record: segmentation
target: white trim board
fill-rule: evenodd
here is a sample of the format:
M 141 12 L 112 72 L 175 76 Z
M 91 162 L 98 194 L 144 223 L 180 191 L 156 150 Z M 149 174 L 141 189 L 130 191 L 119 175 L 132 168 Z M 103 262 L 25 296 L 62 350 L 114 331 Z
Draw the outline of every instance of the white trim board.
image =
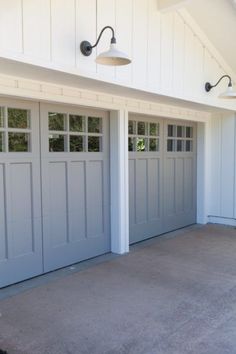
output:
M 208 222 L 211 223 L 226 225 L 231 226 L 235 226 L 236 228 L 236 219 L 234 218 L 230 218 L 214 216 L 209 216 L 208 218 Z
M 201 110 L 191 109 L 177 105 L 170 105 L 159 102 L 155 103 L 145 100 L 135 99 L 127 97 L 90 90 L 80 89 L 74 87 L 34 80 L 25 79 L 20 77 L 0 74 L 0 95 L 30 99 L 41 101 L 53 102 L 78 105 L 113 110 L 126 109 L 130 112 L 152 115 L 169 118 L 182 119 L 203 122 L 208 121 L 211 117 L 211 113 Z

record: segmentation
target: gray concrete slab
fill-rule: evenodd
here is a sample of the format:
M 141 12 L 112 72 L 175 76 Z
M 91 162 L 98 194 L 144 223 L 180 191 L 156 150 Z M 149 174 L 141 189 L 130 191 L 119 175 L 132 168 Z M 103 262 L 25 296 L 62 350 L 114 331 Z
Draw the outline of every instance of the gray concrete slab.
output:
M 109 257 L 80 268 L 73 267 L 73 275 L 68 271 L 58 273 L 28 282 L 26 287 L 22 286 L 17 288 L 12 287 L 4 290 L 4 297 L 0 302 L 0 348 L 8 351 L 9 354 L 162 354 L 236 354 L 236 229 L 229 227 L 208 225 L 204 227 L 192 227 L 135 245 L 129 254 L 119 257 Z

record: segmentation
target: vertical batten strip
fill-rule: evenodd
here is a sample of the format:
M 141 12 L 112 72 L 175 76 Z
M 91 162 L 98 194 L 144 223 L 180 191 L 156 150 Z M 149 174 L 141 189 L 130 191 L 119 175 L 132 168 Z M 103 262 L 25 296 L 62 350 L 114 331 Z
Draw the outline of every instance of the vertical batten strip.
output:
M 24 44 L 24 0 L 21 0 L 21 28 L 22 34 L 21 32 L 22 38 L 22 53 L 23 55 L 25 51 Z
M 52 0 L 49 0 L 50 4 L 49 3 L 50 7 L 50 17 L 49 15 L 50 19 L 50 61 L 52 62 L 53 57 L 52 50 Z

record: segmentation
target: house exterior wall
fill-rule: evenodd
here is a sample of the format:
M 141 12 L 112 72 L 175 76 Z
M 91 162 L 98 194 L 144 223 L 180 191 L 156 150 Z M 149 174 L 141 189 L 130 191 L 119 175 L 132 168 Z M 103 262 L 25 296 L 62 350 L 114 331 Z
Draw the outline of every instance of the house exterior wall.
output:
M 215 82 L 224 73 L 230 74 L 235 82 L 235 75 L 186 11 L 180 10 L 164 13 L 158 12 L 156 0 L 13 0 L 0 0 L 0 57 L 38 66 L 100 81 L 157 94 L 158 101 L 139 100 L 126 96 L 110 95 L 100 91 L 90 91 L 62 84 L 55 84 L 22 77 L 9 76 L 4 73 L 4 66 L 0 68 L 0 95 L 43 101 L 55 102 L 92 107 L 104 108 L 112 112 L 113 141 L 115 145 L 110 149 L 118 164 L 113 164 L 111 175 L 111 184 L 116 192 L 111 195 L 111 204 L 116 206 L 111 215 L 113 230 L 112 250 L 121 253 L 128 251 L 128 203 L 127 196 L 128 180 L 126 172 L 128 158 L 127 145 L 127 119 L 129 112 L 170 118 L 192 120 L 198 122 L 198 202 L 197 221 L 203 223 L 211 221 L 235 223 L 236 211 L 235 117 L 232 112 L 236 110 L 236 100 L 221 100 L 217 98 L 218 94 L 225 89 L 225 81 L 209 93 L 204 92 L 205 81 Z M 94 42 L 101 29 L 104 25 L 112 25 L 115 29 L 120 49 L 127 52 L 133 60 L 132 64 L 126 67 L 115 68 L 99 66 L 94 61 L 96 54 L 106 49 L 110 38 L 110 33 L 105 33 L 99 46 L 90 57 L 83 57 L 79 49 L 80 42 L 85 39 Z M 182 104 L 171 106 L 162 102 L 161 94 L 170 98 L 176 98 L 199 104 L 199 110 L 186 108 Z M 209 113 L 211 106 L 231 110 L 228 114 Z M 201 103 L 208 106 L 204 112 Z
M 233 76 L 232 71 L 212 46 L 187 12 L 183 9 L 165 13 L 159 13 L 156 0 L 33 0 L 2 0 L 0 18 L 0 56 L 57 70 L 122 85 L 133 88 L 155 93 L 220 107 L 235 109 L 236 103 L 217 99 L 218 93 L 225 88 L 225 82 L 210 93 L 204 93 L 204 83 L 208 81 L 215 82 L 222 74 L 227 73 Z M 126 51 L 133 60 L 132 64 L 126 67 L 118 68 L 99 66 L 94 61 L 96 54 L 106 49 L 111 37 L 109 31 L 105 32 L 99 46 L 95 49 L 90 57 L 84 57 L 79 50 L 80 42 L 85 39 L 94 43 L 99 32 L 106 24 L 114 27 L 120 49 Z

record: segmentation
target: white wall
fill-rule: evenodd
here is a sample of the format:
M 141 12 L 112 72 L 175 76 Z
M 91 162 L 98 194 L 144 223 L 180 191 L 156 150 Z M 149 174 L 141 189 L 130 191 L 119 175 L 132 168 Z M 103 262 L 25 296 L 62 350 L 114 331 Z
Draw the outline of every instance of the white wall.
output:
M 211 190 L 210 205 L 209 209 L 210 221 L 236 225 L 236 119 L 235 115 L 231 113 L 232 114 L 213 114 L 211 122 Z
M 236 109 L 236 103 L 232 101 L 220 100 L 216 97 L 219 91 L 224 90 L 226 81 L 211 93 L 205 94 L 204 89 L 204 83 L 209 80 L 215 82 L 222 73 L 234 74 L 213 47 L 186 11 L 182 10 L 165 13 L 160 13 L 157 8 L 157 0 L 10 0 L 0 0 L 0 56 L 80 75 L 123 85 L 151 92 L 232 109 Z M 129 66 L 115 69 L 96 65 L 94 61 L 96 54 L 106 48 L 110 38 L 110 33 L 105 33 L 97 49 L 90 58 L 82 56 L 79 49 L 80 42 L 85 39 L 94 42 L 101 28 L 106 25 L 112 25 L 115 29 L 119 46 L 132 57 L 133 63 Z

